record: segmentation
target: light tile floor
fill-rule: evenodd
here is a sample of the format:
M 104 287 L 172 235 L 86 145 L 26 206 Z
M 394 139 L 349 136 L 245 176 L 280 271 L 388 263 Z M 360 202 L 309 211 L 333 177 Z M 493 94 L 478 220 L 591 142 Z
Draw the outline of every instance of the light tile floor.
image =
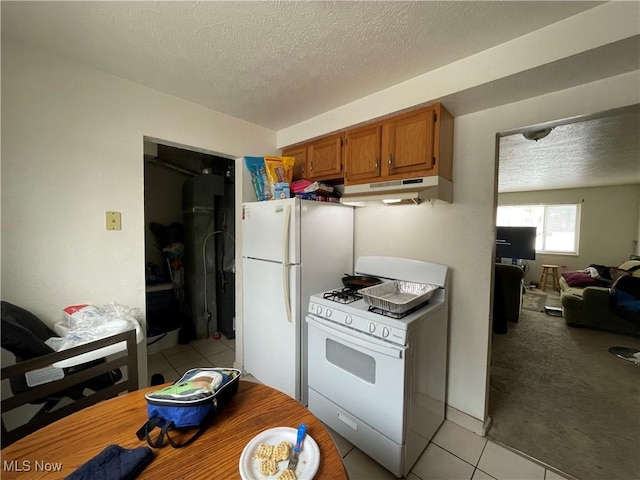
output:
M 557 472 L 459 426 L 451 421 L 446 420 L 441 427 L 407 476 L 407 480 L 560 480 L 573 478 L 567 475 L 561 475 Z M 161 373 L 167 382 L 176 380 L 189 368 L 208 366 L 223 367 L 232 367 L 235 359 L 235 340 L 228 340 L 224 336 L 219 340 L 208 339 L 194 341 L 187 345 L 178 345 L 148 356 L 149 379 L 153 373 Z M 332 435 L 349 474 L 350 480 L 395 480 L 396 477 L 337 433 L 328 428 Z M 245 380 L 256 381 L 251 375 L 246 375 Z

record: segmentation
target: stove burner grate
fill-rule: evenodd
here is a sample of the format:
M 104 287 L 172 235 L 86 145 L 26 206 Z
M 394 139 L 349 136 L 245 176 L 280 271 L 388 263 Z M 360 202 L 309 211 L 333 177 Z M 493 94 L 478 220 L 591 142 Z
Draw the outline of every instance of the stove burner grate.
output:
M 378 307 L 372 306 L 368 306 L 368 311 L 381 315 L 396 319 L 401 319 L 422 308 L 428 305 L 428 301 L 420 304 L 404 312 L 398 313 L 388 311 Z
M 328 292 L 323 295 L 323 298 L 336 302 L 343 304 L 348 304 L 354 302 L 363 298 L 361 294 L 354 290 L 350 288 L 344 288 L 340 290 L 335 290 Z

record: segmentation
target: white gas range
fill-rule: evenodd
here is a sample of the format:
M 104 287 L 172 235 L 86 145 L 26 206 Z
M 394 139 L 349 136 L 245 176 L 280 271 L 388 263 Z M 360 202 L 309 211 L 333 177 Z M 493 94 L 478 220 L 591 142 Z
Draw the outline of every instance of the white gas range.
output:
M 426 304 L 419 304 L 401 316 L 378 309 L 374 309 L 355 291 L 355 296 L 340 289 L 311 296 L 306 320 L 308 324 L 308 361 L 309 409 L 324 422 L 397 476 L 406 476 L 444 419 L 448 314 L 448 268 L 442 265 L 394 257 L 364 256 L 357 259 L 356 274 L 378 277 L 384 282 L 404 281 L 438 286 Z
M 427 303 L 406 314 L 394 314 L 369 305 L 358 292 L 350 289 L 345 288 L 311 296 L 309 306 L 309 313 L 342 326 L 349 328 L 398 345 L 406 345 L 408 326 L 415 321 L 443 307 L 445 290 L 435 293 Z

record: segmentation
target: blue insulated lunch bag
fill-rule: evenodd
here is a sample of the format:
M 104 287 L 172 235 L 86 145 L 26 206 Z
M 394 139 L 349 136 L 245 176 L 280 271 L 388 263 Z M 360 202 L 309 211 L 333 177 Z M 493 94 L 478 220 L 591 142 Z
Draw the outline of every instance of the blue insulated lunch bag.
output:
M 223 368 L 199 368 L 189 370 L 176 382 L 168 387 L 144 394 L 147 405 L 148 421 L 135 433 L 140 440 L 145 439 L 150 446 L 156 448 L 164 446 L 166 440 L 173 448 L 179 448 L 190 444 L 205 430 L 209 423 L 237 392 L 241 372 L 237 369 Z M 181 443 L 176 442 L 168 433 L 173 430 L 189 430 L 197 429 L 191 437 Z M 160 430 L 155 439 L 151 438 L 151 433 L 156 427 Z

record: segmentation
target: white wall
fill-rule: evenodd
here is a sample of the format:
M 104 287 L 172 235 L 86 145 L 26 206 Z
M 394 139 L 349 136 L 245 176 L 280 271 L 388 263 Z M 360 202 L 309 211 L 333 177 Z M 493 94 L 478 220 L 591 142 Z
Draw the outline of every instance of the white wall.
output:
M 563 266 L 568 270 L 581 270 L 592 264 L 615 266 L 628 259 L 630 255 L 635 253 L 639 225 L 638 220 L 640 214 L 638 207 L 640 200 L 640 186 L 636 184 L 615 186 L 558 190 L 505 193 L 498 196 L 498 205 L 579 203 L 581 206 L 579 255 L 561 255 L 537 254 L 535 261 L 528 260 L 529 267 L 525 281 L 538 281 L 542 272 L 541 264 L 553 264 Z
M 275 132 L 210 110 L 194 104 L 41 52 L 2 41 L 2 299 L 28 308 L 48 323 L 59 321 L 63 306 L 83 302 L 101 305 L 114 302 L 145 309 L 144 245 L 143 139 L 148 137 L 227 156 L 258 155 L 274 152 Z M 105 211 L 122 212 L 122 231 L 106 231 Z M 140 348 L 142 386 L 146 383 L 146 345 Z

